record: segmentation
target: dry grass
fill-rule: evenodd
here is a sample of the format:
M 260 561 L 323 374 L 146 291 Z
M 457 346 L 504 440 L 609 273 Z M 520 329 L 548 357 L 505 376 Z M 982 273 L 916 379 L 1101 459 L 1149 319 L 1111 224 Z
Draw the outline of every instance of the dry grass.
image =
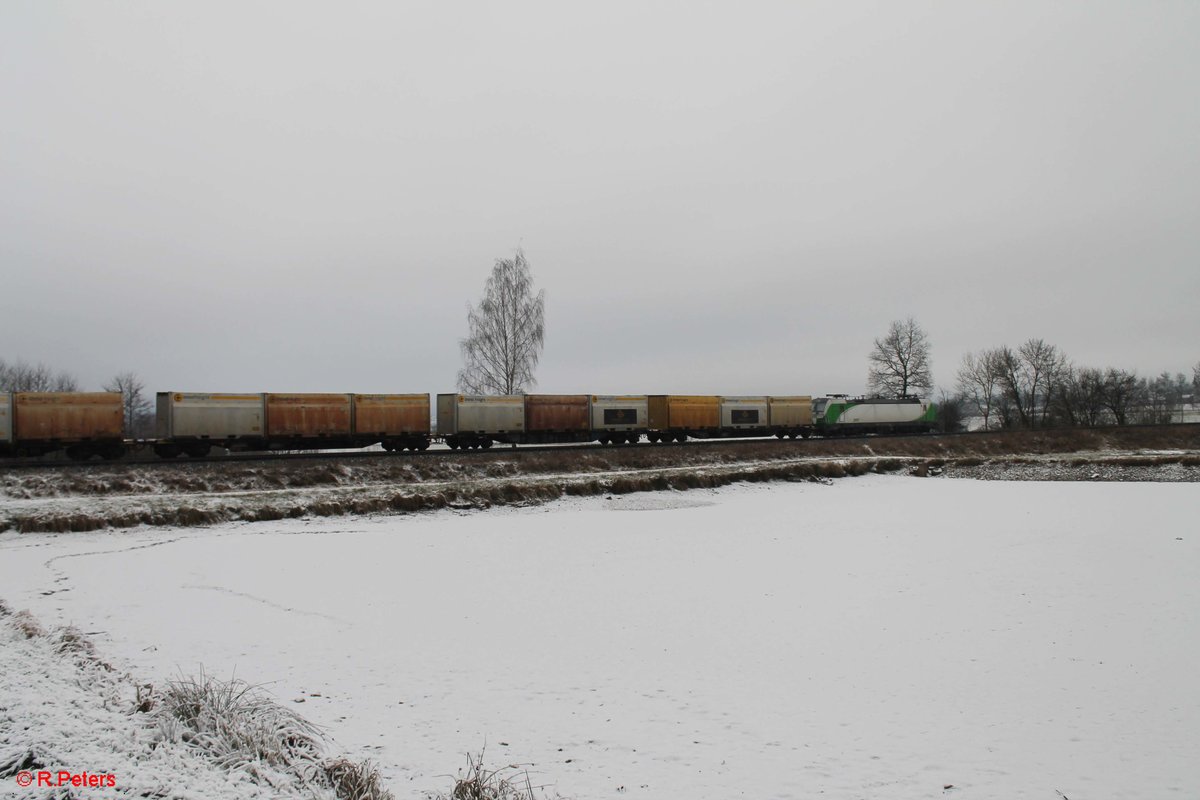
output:
M 196 679 L 186 678 L 170 683 L 156 699 L 159 724 L 163 737 L 195 748 L 226 770 L 241 770 L 270 786 L 281 772 L 301 785 L 321 785 L 331 789 L 343 800 L 392 800 L 392 795 L 383 788 L 378 770 L 373 764 L 326 758 L 324 738 L 317 728 L 302 717 L 272 700 L 259 688 L 238 680 L 222 681 L 202 674 Z M 139 704 L 156 705 L 139 692 Z
M 13 614 L 10 623 L 21 633 L 28 639 L 44 636 L 46 631 L 28 610 L 23 610 Z
M 538 787 L 533 786 L 527 770 L 517 765 L 508 765 L 493 769 L 484 766 L 484 751 L 477 755 L 467 754 L 467 767 L 456 780 L 454 788 L 449 795 L 439 794 L 433 796 L 433 800 L 538 800 Z

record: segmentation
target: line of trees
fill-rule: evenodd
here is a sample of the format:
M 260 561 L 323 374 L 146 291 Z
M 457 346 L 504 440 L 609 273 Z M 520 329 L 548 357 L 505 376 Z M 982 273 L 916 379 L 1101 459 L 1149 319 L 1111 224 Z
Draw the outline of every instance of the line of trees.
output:
M 67 372 L 57 372 L 43 363 L 31 364 L 20 359 L 11 363 L 0 358 L 0 392 L 37 392 L 60 391 L 66 392 L 79 391 L 79 384 L 76 378 Z
M 1182 412 L 1200 397 L 1200 361 L 1192 368 L 1192 375 L 1163 373 L 1153 378 L 1141 377 L 1134 371 L 1111 367 L 1100 368 L 1075 365 L 1060 348 L 1039 338 L 1032 338 L 1015 348 L 1006 345 L 965 354 L 957 370 L 955 392 L 941 391 L 937 401 L 943 429 L 951 430 L 961 426 L 966 417 L 976 417 L 984 428 L 1034 428 L 1050 426 L 1088 426 L 1167 423 L 1182 420 Z M 877 397 L 901 398 L 910 395 L 929 395 L 933 387 L 929 336 L 912 317 L 892 322 L 885 336 L 876 339 L 868 358 L 868 392 Z
M 984 428 L 1032 428 L 1050 426 L 1088 426 L 1167 423 L 1179 419 L 1185 405 L 1193 402 L 1200 389 L 1200 362 L 1193 369 L 1193 375 L 1163 373 L 1154 378 L 1139 377 L 1136 372 L 1114 367 L 1099 368 L 1074 365 L 1058 347 L 1033 337 L 1015 349 L 1007 345 L 966 354 L 958 368 L 956 389 L 967 413 L 980 417 Z

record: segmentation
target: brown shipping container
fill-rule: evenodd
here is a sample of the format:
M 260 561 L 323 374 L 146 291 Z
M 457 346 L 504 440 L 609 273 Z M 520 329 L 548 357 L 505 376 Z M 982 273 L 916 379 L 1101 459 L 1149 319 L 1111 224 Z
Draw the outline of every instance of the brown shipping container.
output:
M 719 427 L 720 421 L 719 407 L 720 399 L 716 396 L 668 396 L 670 427 L 676 429 L 715 429 Z
M 356 434 L 386 435 L 407 434 L 428 434 L 430 430 L 430 399 L 428 394 L 355 394 L 354 399 L 354 426 Z
M 351 394 L 266 394 L 267 422 L 267 436 L 272 437 L 296 437 L 349 436 L 351 432 Z
M 15 393 L 13 400 L 15 439 L 19 441 L 88 441 L 121 440 L 123 436 L 123 418 L 122 395 L 118 393 Z
M 651 395 L 647 397 L 648 409 L 648 415 L 647 424 L 649 429 L 654 430 L 666 430 L 669 426 L 669 408 L 666 395 Z
M 653 430 L 684 429 L 688 430 L 715 429 L 719 427 L 720 413 L 720 398 L 716 396 L 689 396 L 677 395 L 653 396 L 648 397 L 648 427 Z
M 531 395 L 525 395 L 525 432 L 546 431 L 577 432 L 590 430 L 588 417 L 589 395 Z

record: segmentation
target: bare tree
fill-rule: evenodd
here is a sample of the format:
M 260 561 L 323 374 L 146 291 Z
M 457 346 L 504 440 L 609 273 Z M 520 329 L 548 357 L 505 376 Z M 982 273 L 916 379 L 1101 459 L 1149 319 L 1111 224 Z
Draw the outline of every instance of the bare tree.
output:
M 869 355 L 868 390 L 877 396 L 906 397 L 910 390 L 929 391 L 933 386 L 930 363 L 930 346 L 926 332 L 910 317 L 904 321 L 893 321 L 885 337 L 874 340 L 874 348 Z
M 0 359 L 0 391 L 11 392 L 71 392 L 80 391 L 77 379 L 68 373 L 60 371 L 56 373 L 49 367 L 42 363 L 34 365 L 19 359 L 11 364 Z
M 1015 414 L 1015 419 L 1009 419 L 1023 427 L 1032 427 L 1044 424 L 1051 409 L 1051 400 L 1055 388 L 1067 372 L 1068 362 L 1064 355 L 1053 345 L 1048 344 L 1041 339 L 1029 339 L 1015 351 L 1006 346 L 996 349 L 991 357 L 996 359 L 996 367 L 999 372 L 999 383 Z
M 999 378 L 999 373 L 996 359 L 992 355 L 992 351 L 984 350 L 977 356 L 970 353 L 965 354 L 957 373 L 957 388 L 960 395 L 973 410 L 983 418 L 983 429 L 988 430 L 994 407 L 997 403 L 997 393 Z
M 1145 394 L 1145 382 L 1138 379 L 1136 373 L 1110 368 L 1105 373 L 1103 389 L 1103 401 L 1106 408 L 1112 413 L 1117 425 L 1124 425 L 1128 424 L 1131 411 L 1141 402 Z
M 533 372 L 539 360 L 544 340 L 544 290 L 533 295 L 533 282 L 527 259 L 519 248 L 512 259 L 498 259 L 485 285 L 484 295 L 479 305 L 468 310 L 468 336 L 459 341 L 464 363 L 457 376 L 460 391 L 475 394 L 514 394 L 522 392 L 536 383 Z
M 145 387 L 140 378 L 131 370 L 116 375 L 103 387 L 105 391 L 121 393 L 124 416 L 124 432 L 127 437 L 138 437 L 146 432 L 151 414 L 151 403 L 144 395 Z
M 1105 419 L 1104 388 L 1104 374 L 1102 370 L 1094 368 L 1082 368 L 1075 371 L 1072 377 L 1073 386 L 1070 390 L 1074 397 L 1074 402 L 1078 423 L 1090 427 L 1098 426 Z
M 1195 396 L 1200 394 L 1200 362 L 1198 362 L 1193 368 L 1193 391 L 1195 392 Z

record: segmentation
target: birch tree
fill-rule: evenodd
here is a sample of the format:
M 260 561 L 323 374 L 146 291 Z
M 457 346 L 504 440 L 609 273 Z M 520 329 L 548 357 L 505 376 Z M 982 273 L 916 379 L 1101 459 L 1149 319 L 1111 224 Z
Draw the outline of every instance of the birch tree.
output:
M 544 290 L 534 295 L 533 281 L 528 262 L 522 250 L 518 249 L 513 258 L 497 260 L 485 285 L 483 297 L 479 304 L 468 311 L 468 335 L 459 342 L 464 363 L 457 380 L 459 391 L 472 394 L 519 394 L 535 384 L 534 370 L 538 363 L 544 340 Z

